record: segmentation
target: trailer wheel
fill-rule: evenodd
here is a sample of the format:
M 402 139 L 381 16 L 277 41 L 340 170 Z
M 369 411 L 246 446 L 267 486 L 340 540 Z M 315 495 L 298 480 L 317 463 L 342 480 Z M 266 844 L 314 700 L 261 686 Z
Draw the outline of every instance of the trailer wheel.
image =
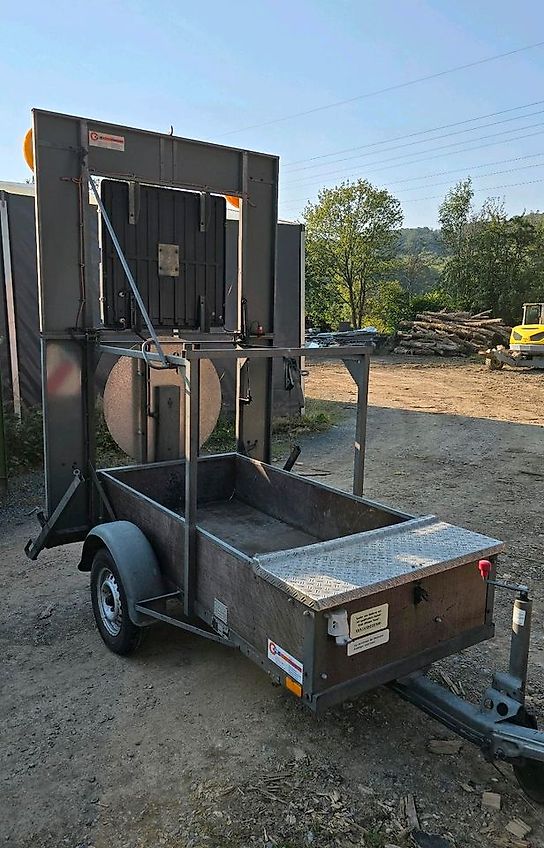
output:
M 513 765 L 513 771 L 518 782 L 524 793 L 531 799 L 539 804 L 544 804 L 544 762 L 535 760 L 526 759 L 522 759 Z M 523 709 L 515 722 L 532 729 L 537 729 L 537 722 L 535 716 L 527 710 Z
M 126 595 L 123 585 L 114 561 L 108 550 L 101 547 L 95 554 L 93 560 L 90 580 L 93 611 L 97 627 L 102 638 L 109 649 L 115 653 L 122 655 L 129 655 L 140 645 L 142 630 L 130 620 Z

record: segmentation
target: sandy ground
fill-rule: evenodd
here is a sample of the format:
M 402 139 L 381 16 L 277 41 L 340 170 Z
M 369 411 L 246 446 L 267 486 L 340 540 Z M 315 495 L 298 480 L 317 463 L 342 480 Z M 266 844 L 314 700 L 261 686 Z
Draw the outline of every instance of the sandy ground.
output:
M 21 479 L 0 511 L 0 575 L 3 613 L 0 625 L 0 845 L 84 848 L 184 846 L 260 846 L 284 848 L 303 846 L 480 846 L 507 845 L 505 825 L 517 816 L 531 826 L 530 845 L 544 846 L 544 812 L 522 797 L 508 768 L 489 765 L 466 743 L 455 755 L 439 756 L 428 752 L 429 739 L 451 738 L 449 733 L 386 690 L 378 690 L 315 719 L 241 655 L 162 626 L 150 630 L 140 653 L 127 661 L 108 653 L 94 629 L 86 576 L 77 572 L 79 545 L 45 552 L 36 563 L 27 562 L 21 549 L 36 525 L 29 512 L 38 500 L 35 478 Z M 529 687 L 531 704 L 544 723 L 543 562 L 544 375 L 488 372 L 477 364 L 408 361 L 389 358 L 372 363 L 365 492 L 368 496 L 417 514 L 435 512 L 443 518 L 506 540 L 510 551 L 501 561 L 501 575 L 529 582 L 537 602 Z M 299 472 L 348 489 L 352 454 L 348 439 L 353 427 L 353 384 L 340 365 L 312 367 L 307 394 L 335 400 L 339 409 L 338 423 L 328 432 L 304 440 Z M 479 691 L 506 656 L 510 598 L 500 593 L 497 605 L 498 635 L 493 642 L 449 659 L 441 666 L 470 693 Z M 406 795 L 414 795 L 422 832 L 445 838 L 411 841 L 400 806 Z M 503 800 L 500 812 L 481 810 L 481 792 L 497 791 Z

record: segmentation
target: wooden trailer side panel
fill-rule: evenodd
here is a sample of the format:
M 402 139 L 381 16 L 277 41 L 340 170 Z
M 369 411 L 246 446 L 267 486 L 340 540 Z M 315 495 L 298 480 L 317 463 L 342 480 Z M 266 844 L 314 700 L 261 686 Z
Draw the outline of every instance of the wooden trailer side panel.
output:
M 492 636 L 491 611 L 488 605 L 487 588 L 478 571 L 477 564 L 473 562 L 455 567 L 418 580 L 389 587 L 361 599 L 351 601 L 344 605 L 351 628 L 361 621 L 361 633 L 350 646 L 337 645 L 335 639 L 327 634 L 327 619 L 323 613 L 316 614 L 314 691 L 318 692 L 410 657 L 417 657 L 435 649 L 440 653 L 440 645 L 467 637 L 467 645 Z
M 304 618 L 305 606 L 257 575 L 250 562 L 213 541 L 213 537 L 198 531 L 197 536 L 198 566 L 197 575 L 197 609 L 210 622 L 218 603 L 226 608 L 226 624 L 230 633 L 239 637 L 263 657 L 267 657 L 268 639 L 273 641 L 302 662 L 304 649 Z
M 321 540 L 337 538 L 385 526 L 395 525 L 409 517 L 401 513 L 361 499 L 344 492 L 335 490 L 314 481 L 275 468 L 267 464 L 238 455 L 236 459 L 236 496 L 260 510 L 305 531 Z

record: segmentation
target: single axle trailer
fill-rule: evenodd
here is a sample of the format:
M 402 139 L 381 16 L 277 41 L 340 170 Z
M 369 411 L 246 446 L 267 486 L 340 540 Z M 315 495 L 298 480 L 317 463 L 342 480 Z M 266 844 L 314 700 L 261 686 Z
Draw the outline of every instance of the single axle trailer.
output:
M 91 599 L 97 627 L 108 648 L 123 655 L 136 649 L 145 628 L 160 620 L 245 654 L 315 713 L 384 684 L 482 749 L 485 757 L 510 762 L 525 792 L 544 803 L 544 736 L 524 706 L 532 604 L 527 587 L 498 581 L 495 567 L 504 543 L 429 516 L 414 517 L 363 497 L 370 348 L 354 347 L 312 349 L 279 347 L 273 322 L 278 165 L 275 157 L 36 110 L 33 127 L 40 282 L 47 503 L 39 535 L 25 549 L 33 560 L 43 548 L 82 539 L 81 570 L 90 573 Z M 302 359 L 341 359 L 356 383 L 353 495 L 294 474 L 295 450 L 281 469 L 270 461 L 272 367 L 275 361 L 284 367 L 286 390 L 301 391 Z M 118 401 L 135 446 L 147 444 L 148 419 L 153 418 L 154 443 L 176 454 L 168 460 L 147 462 L 144 448 L 134 464 L 97 470 L 94 446 L 95 373 L 103 355 L 133 362 L 132 381 Z M 494 636 L 493 607 L 496 588 L 515 593 L 509 670 L 495 674 L 479 705 L 471 704 L 435 683 L 427 673 L 433 663 Z M 214 230 L 210 248 L 208 208 L 216 195 L 237 195 L 241 208 L 238 280 L 240 326 L 228 329 L 221 322 L 220 228 Z M 236 365 L 236 451 L 204 456 L 200 447 L 218 360 Z M 156 198 L 156 219 L 148 221 L 143 247 L 129 226 L 124 240 L 115 232 L 99 178 L 127 183 L 126 205 L 115 213 L 137 221 L 140 184 Z M 171 202 L 171 192 L 187 192 L 186 203 L 201 211 L 188 235 L 187 224 L 160 232 L 158 208 Z M 109 258 L 102 286 L 96 286 L 87 218 L 90 191 L 100 211 L 102 255 Z M 107 307 L 100 318 L 96 303 L 121 294 L 133 304 L 123 311 L 123 326 L 108 325 Z M 180 275 L 186 238 L 204 248 Z M 111 283 L 111 262 L 117 262 L 129 284 L 126 291 Z M 159 300 L 166 290 L 176 303 L 176 327 Z M 160 367 L 169 378 L 150 392 L 150 374 Z M 137 270 L 146 263 L 146 285 L 139 287 Z M 221 214 L 221 202 L 213 200 L 214 220 Z M 150 409 L 150 398 L 156 391 L 159 402 Z

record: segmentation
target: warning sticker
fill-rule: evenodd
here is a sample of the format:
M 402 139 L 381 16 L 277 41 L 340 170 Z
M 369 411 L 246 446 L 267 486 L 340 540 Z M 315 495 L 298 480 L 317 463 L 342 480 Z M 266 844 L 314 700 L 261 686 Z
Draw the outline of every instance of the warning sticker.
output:
M 92 146 L 105 148 L 114 150 L 123 151 L 125 150 L 125 138 L 122 136 L 118 136 L 93 130 L 89 130 L 89 145 Z
M 365 636 L 354 641 L 348 643 L 347 648 L 347 655 L 352 656 L 361 652 L 371 649 L 388 642 L 390 637 L 390 632 L 388 628 L 379 632 Z
M 299 683 L 303 684 L 303 664 L 297 659 L 291 655 L 272 640 L 268 639 L 268 659 L 280 667 L 291 677 Z
M 525 625 L 526 615 L 526 611 L 518 608 L 519 607 L 514 607 L 513 616 L 513 623 L 518 626 L 522 627 Z
M 381 605 L 352 614 L 350 618 L 350 637 L 354 639 L 386 628 L 388 624 L 388 604 L 386 603 Z

